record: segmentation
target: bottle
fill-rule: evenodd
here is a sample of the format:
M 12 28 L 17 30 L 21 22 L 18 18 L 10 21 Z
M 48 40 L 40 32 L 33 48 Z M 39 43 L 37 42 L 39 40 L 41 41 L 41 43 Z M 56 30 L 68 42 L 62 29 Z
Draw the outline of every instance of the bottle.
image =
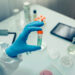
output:
M 30 2 L 24 2 L 24 11 L 25 19 L 26 23 L 29 23 L 31 21 L 30 8 L 30 4 L 31 6 Z
M 33 10 L 33 19 L 34 21 L 36 17 L 37 19 L 37 11 L 35 10 Z
M 68 48 L 68 52 L 69 54 L 74 55 L 75 53 L 75 37 L 73 37 L 72 43 Z
M 41 46 L 42 44 L 42 39 L 43 31 L 37 31 L 38 36 L 37 41 L 37 46 Z

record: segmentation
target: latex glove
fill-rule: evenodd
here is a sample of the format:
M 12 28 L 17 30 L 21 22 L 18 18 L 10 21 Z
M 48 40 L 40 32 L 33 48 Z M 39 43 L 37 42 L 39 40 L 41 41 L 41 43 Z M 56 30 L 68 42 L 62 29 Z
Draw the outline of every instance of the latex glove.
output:
M 33 22 L 27 25 L 26 26 L 22 32 L 17 39 L 11 46 L 6 49 L 6 54 L 11 57 L 15 57 L 19 54 L 26 52 L 37 51 L 35 50 L 41 49 L 41 47 L 33 45 L 29 45 L 26 43 L 28 36 L 30 33 L 30 32 L 35 31 L 43 30 L 39 27 L 42 26 L 43 26 L 44 23 L 42 22 L 36 21 L 34 22 Z

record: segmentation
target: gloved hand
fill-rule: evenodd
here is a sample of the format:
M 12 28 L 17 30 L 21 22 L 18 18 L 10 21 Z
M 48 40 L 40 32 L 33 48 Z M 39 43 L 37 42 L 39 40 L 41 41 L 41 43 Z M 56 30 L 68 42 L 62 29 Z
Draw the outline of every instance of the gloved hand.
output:
M 11 46 L 6 49 L 6 54 L 11 57 L 15 57 L 19 54 L 26 52 L 37 51 L 35 50 L 41 49 L 41 47 L 33 45 L 29 45 L 26 43 L 28 36 L 30 33 L 30 32 L 35 31 L 43 30 L 39 27 L 42 26 L 43 26 L 44 23 L 42 22 L 36 21 L 34 22 L 33 22 L 27 25 L 26 26 L 22 32 L 17 39 Z

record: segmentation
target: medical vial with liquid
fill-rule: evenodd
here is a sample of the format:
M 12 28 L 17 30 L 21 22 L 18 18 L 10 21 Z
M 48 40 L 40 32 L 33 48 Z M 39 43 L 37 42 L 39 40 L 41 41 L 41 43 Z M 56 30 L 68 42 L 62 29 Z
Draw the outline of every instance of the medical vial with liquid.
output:
M 35 10 L 33 10 L 33 19 L 34 21 L 36 17 L 37 19 L 37 11 Z
M 30 4 L 31 6 L 30 2 L 24 2 L 24 11 L 25 19 L 26 23 L 29 23 L 31 21 L 30 8 Z
M 74 55 L 75 53 L 75 36 L 72 41 L 72 43 L 68 48 L 68 53 L 72 55 Z
M 37 42 L 37 46 L 41 46 L 42 44 L 42 39 L 43 31 L 37 31 L 38 35 Z

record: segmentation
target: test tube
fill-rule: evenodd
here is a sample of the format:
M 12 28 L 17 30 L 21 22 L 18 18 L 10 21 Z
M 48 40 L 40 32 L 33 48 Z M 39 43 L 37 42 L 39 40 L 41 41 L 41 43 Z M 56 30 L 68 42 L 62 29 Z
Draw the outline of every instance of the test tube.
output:
M 42 39 L 43 31 L 37 31 L 38 36 L 37 41 L 37 46 L 41 46 L 42 44 Z

